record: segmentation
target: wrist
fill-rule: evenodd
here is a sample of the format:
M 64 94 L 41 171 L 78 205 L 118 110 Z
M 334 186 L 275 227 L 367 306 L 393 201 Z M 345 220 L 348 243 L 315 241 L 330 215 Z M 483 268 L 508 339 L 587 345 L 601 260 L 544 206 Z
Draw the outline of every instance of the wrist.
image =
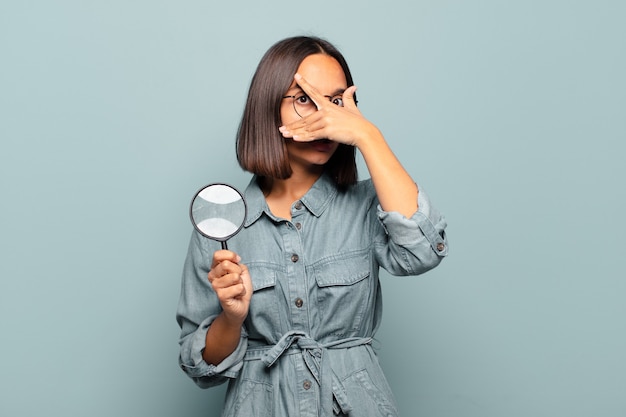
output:
M 222 325 L 226 328 L 230 330 L 239 330 L 242 326 L 246 316 L 242 317 L 238 315 L 229 314 L 225 311 L 222 311 L 221 316 Z
M 355 140 L 354 146 L 363 154 L 370 151 L 374 151 L 383 145 L 387 144 L 382 133 L 375 125 L 369 123 L 368 128 L 363 130 L 363 134 Z

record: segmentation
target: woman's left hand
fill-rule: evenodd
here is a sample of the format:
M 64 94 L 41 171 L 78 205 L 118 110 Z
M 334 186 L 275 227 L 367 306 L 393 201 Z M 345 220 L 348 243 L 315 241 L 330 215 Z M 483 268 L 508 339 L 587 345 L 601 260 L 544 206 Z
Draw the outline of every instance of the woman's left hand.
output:
M 293 77 L 299 86 L 314 102 L 318 110 L 309 115 L 294 122 L 280 127 L 279 129 L 283 137 L 292 139 L 297 142 L 307 142 L 319 139 L 329 139 L 336 142 L 359 147 L 361 141 L 378 130 L 375 126 L 362 116 L 355 103 L 354 96 L 356 90 L 355 86 L 348 87 L 342 95 L 343 107 L 332 103 L 323 95 L 298 74 Z

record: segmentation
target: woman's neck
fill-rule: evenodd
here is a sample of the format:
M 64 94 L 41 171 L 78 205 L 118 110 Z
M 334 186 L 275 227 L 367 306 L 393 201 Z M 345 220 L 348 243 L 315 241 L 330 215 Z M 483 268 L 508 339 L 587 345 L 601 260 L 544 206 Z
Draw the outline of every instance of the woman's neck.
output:
M 294 171 L 289 179 L 279 179 L 265 178 L 262 187 L 267 203 L 270 209 L 275 216 L 291 220 L 291 205 L 296 201 L 302 198 L 310 189 L 323 173 L 323 169 L 318 172 L 313 172 L 309 171 L 305 173 Z
M 281 179 L 265 178 L 263 186 L 263 190 L 266 197 L 271 196 L 289 197 L 295 201 L 303 197 L 318 179 L 319 179 L 323 172 L 323 167 L 318 167 L 321 169 L 309 170 L 300 170 L 294 169 L 291 176 L 286 179 Z

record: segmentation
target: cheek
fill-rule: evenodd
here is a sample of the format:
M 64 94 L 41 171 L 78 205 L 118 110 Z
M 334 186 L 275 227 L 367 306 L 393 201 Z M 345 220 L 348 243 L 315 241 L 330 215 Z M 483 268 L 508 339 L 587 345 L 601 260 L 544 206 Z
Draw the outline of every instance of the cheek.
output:
M 281 120 L 282 125 L 287 125 L 294 122 L 299 120 L 300 118 L 295 112 L 294 108 L 292 103 L 285 101 L 281 106 L 280 110 L 280 114 Z

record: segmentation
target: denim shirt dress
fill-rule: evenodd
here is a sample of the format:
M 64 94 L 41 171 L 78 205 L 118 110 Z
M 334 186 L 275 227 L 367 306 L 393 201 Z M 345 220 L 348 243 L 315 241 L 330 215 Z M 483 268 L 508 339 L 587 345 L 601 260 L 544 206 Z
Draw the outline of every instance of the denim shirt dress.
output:
M 179 365 L 203 389 L 229 381 L 223 412 L 223 416 L 364 416 L 397 416 L 396 404 L 372 346 L 372 340 L 381 321 L 382 299 L 379 277 L 379 266 L 394 275 L 418 275 L 438 265 L 448 252 L 444 219 L 431 205 L 425 193 L 420 189 L 418 200 L 419 210 L 409 219 L 395 212 L 385 212 L 381 209 L 371 180 L 361 181 L 341 192 L 327 175 L 322 175 L 306 195 L 291 206 L 292 221 L 273 216 L 254 177 L 244 193 L 248 207 L 248 215 L 243 230 L 228 241 L 229 249 L 240 255 L 244 264 L 248 266 L 254 291 L 240 341 L 235 351 L 218 365 L 207 364 L 202 358 L 207 330 L 221 311 L 220 303 L 207 278 L 214 251 L 220 249 L 219 243 L 205 238 L 194 230 L 184 267 L 177 320 L 181 328 Z

